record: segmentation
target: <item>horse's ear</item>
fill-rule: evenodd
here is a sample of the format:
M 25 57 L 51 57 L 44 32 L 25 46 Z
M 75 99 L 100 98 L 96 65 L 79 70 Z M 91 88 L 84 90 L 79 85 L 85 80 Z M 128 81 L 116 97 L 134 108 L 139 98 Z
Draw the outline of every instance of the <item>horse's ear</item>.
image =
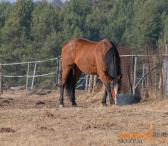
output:
M 112 47 L 112 44 L 110 43 L 111 42 L 106 39 L 105 39 L 103 40 L 102 41 L 106 49 L 108 49 Z

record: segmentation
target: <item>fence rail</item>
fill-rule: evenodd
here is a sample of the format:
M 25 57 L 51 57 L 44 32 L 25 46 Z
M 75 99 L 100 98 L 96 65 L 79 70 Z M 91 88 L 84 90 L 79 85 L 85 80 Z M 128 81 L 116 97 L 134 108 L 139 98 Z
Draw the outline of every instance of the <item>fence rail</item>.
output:
M 10 78 L 8 79 L 15 78 L 26 78 L 26 90 L 33 89 L 34 85 L 35 78 L 42 77 L 48 77 L 54 75 L 56 80 L 56 84 L 58 84 L 60 81 L 61 60 L 61 59 L 60 55 L 59 57 L 55 58 L 47 59 L 43 60 L 31 61 L 24 62 L 6 63 L 0 63 L 0 92 L 1 94 L 3 90 L 2 89 L 3 79 L 6 78 Z M 140 57 L 141 58 L 147 58 L 148 60 L 149 55 L 138 55 L 132 54 L 130 55 L 120 55 L 121 58 L 125 58 L 129 57 L 132 62 L 133 60 L 132 64 L 129 65 L 130 66 L 132 65 L 132 70 L 130 71 L 130 75 L 127 75 L 131 77 L 129 77 L 130 87 L 132 90 L 131 92 L 135 93 L 136 88 L 138 87 L 141 82 L 143 88 L 144 86 L 145 83 L 147 87 L 149 83 L 149 77 L 148 77 L 151 71 L 154 72 L 152 67 L 150 70 L 149 59 L 148 62 L 144 62 L 141 64 L 138 63 Z M 89 92 L 91 92 L 93 91 L 96 84 L 97 78 L 96 76 L 88 75 L 83 75 L 79 80 L 77 83 L 77 88 L 85 87 L 83 88 Z M 7 67 L 14 66 L 16 65 L 27 65 L 26 70 L 26 74 L 21 75 L 13 74 L 4 74 L 3 72 L 3 68 L 6 66 Z M 45 62 L 49 62 L 52 61 L 56 61 L 55 70 L 47 73 L 41 74 L 37 73 L 37 68 L 38 64 L 41 64 Z M 157 54 L 159 55 L 150 55 L 150 57 L 156 58 L 156 56 L 159 56 L 168 57 L 168 54 L 161 54 L 163 55 Z M 139 77 L 137 69 L 141 67 L 139 66 L 141 65 L 142 70 L 140 74 L 140 76 Z M 30 65 L 33 64 L 34 66 L 31 74 L 30 71 Z M 156 62 L 156 60 L 154 60 L 154 67 L 156 67 L 157 70 L 158 68 Z M 31 78 L 31 85 L 29 88 L 29 82 Z M 155 76 L 155 82 L 158 82 L 158 80 Z
M 0 63 L 0 66 L 7 66 L 18 65 L 26 64 L 30 63 L 28 64 L 41 63 L 51 61 L 60 59 L 62 57 L 60 56 L 56 58 L 53 58 L 44 60 L 32 61 L 22 62 L 8 63 Z
M 19 65 L 26 64 L 31 63 L 29 64 L 39 63 L 51 61 L 61 59 L 61 56 L 58 57 L 49 59 L 41 60 L 33 61 L 21 62 L 7 63 L 0 63 L 0 66 L 6 66 Z M 129 55 L 119 55 L 122 57 L 148 57 L 148 55 L 138 55 L 140 54 L 136 55 L 133 54 Z M 168 54 L 162 54 L 158 56 L 168 57 Z

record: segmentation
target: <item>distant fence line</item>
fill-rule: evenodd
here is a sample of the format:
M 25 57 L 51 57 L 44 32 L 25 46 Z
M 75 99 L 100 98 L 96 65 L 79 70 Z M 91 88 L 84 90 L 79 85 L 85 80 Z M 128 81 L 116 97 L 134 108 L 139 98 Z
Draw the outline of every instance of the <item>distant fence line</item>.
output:
M 0 66 L 6 66 L 17 65 L 28 64 L 29 63 L 30 64 L 39 63 L 51 61 L 61 59 L 61 56 L 58 57 L 44 60 L 32 61 L 22 62 L 8 63 L 0 63 Z M 129 55 L 120 55 L 120 57 L 148 57 L 148 55 L 136 55 L 133 54 Z M 159 56 L 168 57 L 168 54 L 163 54 Z M 155 54 L 154 56 L 156 56 Z
M 5 66 L 18 65 L 26 64 L 30 63 L 28 64 L 41 63 L 51 61 L 60 59 L 61 57 L 60 55 L 59 57 L 50 59 L 43 60 L 35 61 L 19 62 L 11 63 L 0 63 L 0 66 Z
M 57 84 L 59 84 L 60 80 L 61 61 L 61 57 L 59 56 L 60 57 L 50 59 L 35 61 L 20 62 L 10 63 L 0 63 L 0 91 L 2 94 L 3 90 L 3 78 L 26 78 L 26 91 L 31 90 L 33 89 L 34 85 L 35 78 L 42 77 L 47 77 L 51 75 L 55 75 L 56 83 Z M 133 68 L 132 66 L 131 77 L 131 81 L 130 85 L 132 89 L 131 88 L 132 91 L 131 92 L 135 93 L 135 91 L 139 84 L 142 83 L 143 88 L 144 86 L 144 84 L 149 84 L 149 78 L 147 78 L 144 82 L 144 78 L 148 77 L 150 73 L 150 71 L 154 68 L 158 69 L 156 61 L 154 61 L 154 67 L 151 69 L 147 62 L 142 63 L 142 69 L 141 74 L 139 77 L 137 74 L 137 68 L 139 67 L 138 58 L 144 57 L 148 59 L 149 55 L 137 55 L 133 54 L 129 55 L 120 55 L 121 58 L 130 57 L 133 62 L 132 61 Z M 89 93 L 94 91 L 98 77 L 94 75 L 83 75 L 79 80 L 76 88 L 80 88 L 84 86 L 84 89 L 89 92 Z M 11 75 L 3 74 L 3 67 L 8 66 L 12 66 L 14 65 L 27 65 L 27 69 L 26 74 L 22 75 Z M 50 62 L 48 61 L 53 61 L 56 60 L 55 70 L 51 72 L 43 74 L 37 74 L 36 72 L 37 66 L 39 63 Z M 158 55 L 160 54 L 151 56 L 154 57 L 159 56 L 168 57 L 168 54 L 166 54 Z M 34 65 L 32 74 L 30 74 L 30 64 L 32 64 Z M 31 78 L 31 87 L 28 87 L 30 78 Z M 158 79 L 154 79 L 157 80 L 156 83 L 157 84 Z
M 32 78 L 31 86 L 30 88 L 32 91 L 34 84 L 34 82 L 35 78 L 40 77 L 46 77 L 51 75 L 58 74 L 59 69 L 58 67 L 60 63 L 60 58 L 62 57 L 58 56 L 60 57 L 49 59 L 44 60 L 32 61 L 23 62 L 7 63 L 0 63 L 0 91 L 2 94 L 3 90 L 3 78 L 26 78 L 26 91 L 28 91 L 29 79 L 30 78 Z M 6 66 L 22 65 L 26 65 L 27 63 L 27 74 L 25 75 L 9 75 L 3 74 L 3 67 Z M 52 61 L 55 60 L 58 62 L 56 67 L 56 71 L 55 72 L 51 72 L 43 74 L 36 74 L 36 72 L 37 64 L 40 63 Z M 31 75 L 30 75 L 29 71 L 30 73 L 30 64 L 34 64 L 33 74 Z

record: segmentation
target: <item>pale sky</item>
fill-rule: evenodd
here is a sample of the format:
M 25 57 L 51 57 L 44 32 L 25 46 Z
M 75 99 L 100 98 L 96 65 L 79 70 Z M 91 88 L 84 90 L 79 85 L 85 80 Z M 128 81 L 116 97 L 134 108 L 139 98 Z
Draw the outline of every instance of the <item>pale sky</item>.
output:
M 16 2 L 16 0 L 0 0 L 0 2 L 5 1 Z M 61 0 L 63 2 L 67 0 Z M 33 0 L 36 1 L 38 0 Z

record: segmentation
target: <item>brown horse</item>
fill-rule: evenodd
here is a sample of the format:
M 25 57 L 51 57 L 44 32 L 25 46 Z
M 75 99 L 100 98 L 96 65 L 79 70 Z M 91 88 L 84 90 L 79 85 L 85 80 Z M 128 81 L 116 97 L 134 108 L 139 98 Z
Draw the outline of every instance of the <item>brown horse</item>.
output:
M 72 103 L 72 107 L 77 105 L 75 99 L 75 89 L 77 81 L 79 78 L 82 72 L 84 73 L 91 74 L 97 74 L 102 82 L 105 88 L 104 90 L 104 94 L 102 99 L 102 103 L 105 107 L 106 105 L 106 101 L 107 93 L 109 96 L 110 104 L 112 105 L 116 100 L 116 95 L 118 90 L 119 92 L 119 88 L 121 84 L 121 76 L 120 58 L 117 50 L 114 44 L 106 39 L 102 40 L 99 42 L 95 42 L 84 39 L 81 39 L 75 38 L 66 43 L 63 48 L 61 58 L 62 56 L 62 77 L 60 87 L 60 106 L 64 106 L 64 88 L 66 89 L 67 93 L 68 97 L 69 96 Z

